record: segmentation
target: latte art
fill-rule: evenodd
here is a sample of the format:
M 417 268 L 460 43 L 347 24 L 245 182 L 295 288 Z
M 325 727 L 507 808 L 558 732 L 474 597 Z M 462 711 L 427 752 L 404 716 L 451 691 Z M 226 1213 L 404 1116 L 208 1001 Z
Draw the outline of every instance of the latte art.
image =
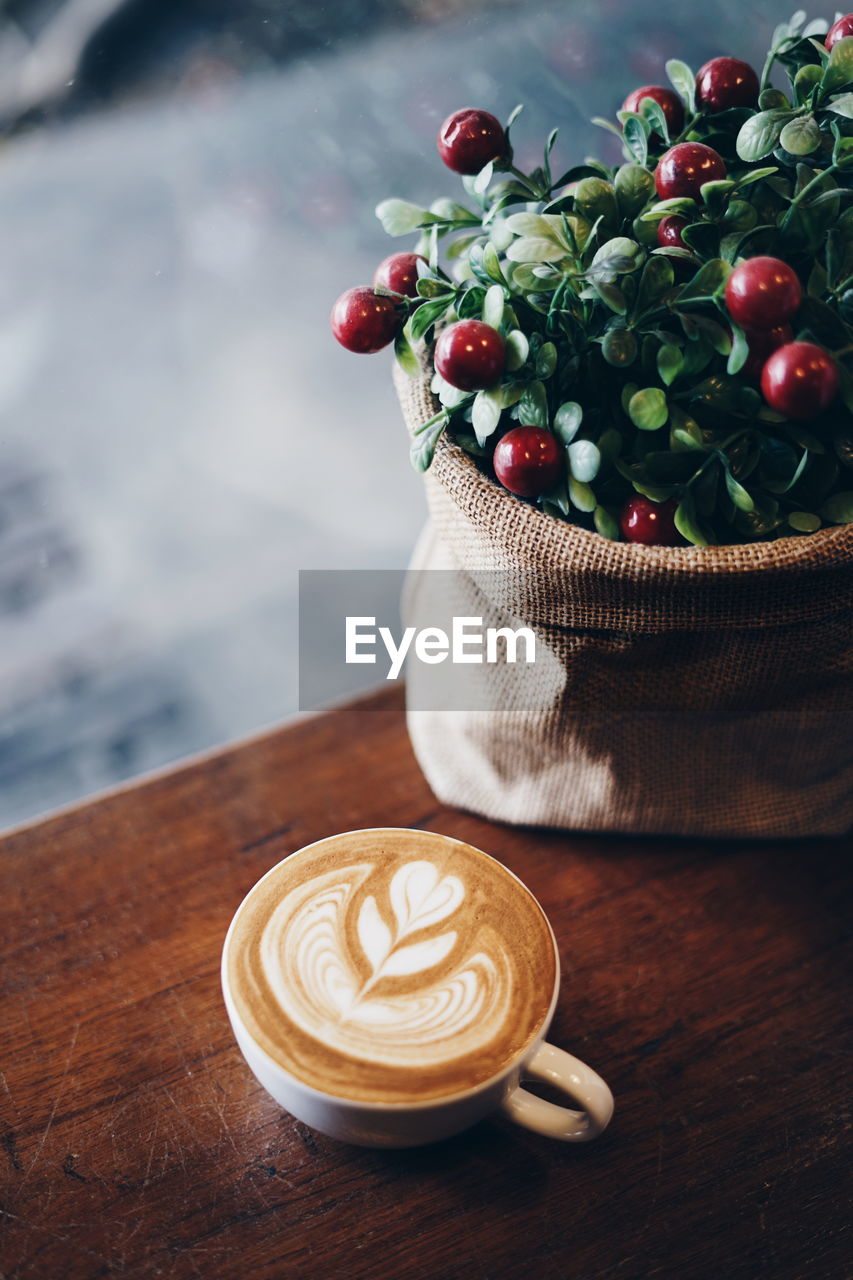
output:
M 451 1050 L 457 1056 L 488 1042 L 509 1013 L 510 968 L 500 939 L 489 938 L 489 949 L 461 955 L 449 970 L 445 962 L 460 949 L 457 930 L 439 931 L 435 927 L 458 911 L 466 892 L 458 877 L 443 877 L 432 862 L 416 861 L 402 865 L 390 880 L 390 921 L 381 911 L 373 894 L 362 897 L 356 920 L 356 934 L 361 953 L 359 969 L 347 954 L 347 916 L 359 889 L 369 886 L 376 865 L 362 863 L 324 874 L 291 892 L 274 911 L 261 940 L 261 961 L 267 982 L 285 1013 L 299 1026 L 343 1052 L 355 1052 L 362 1060 L 413 1065 L 446 1058 Z
M 398 1100 L 436 1096 L 492 1075 L 524 1047 L 548 1011 L 556 965 L 550 932 L 536 901 L 501 865 L 467 845 L 425 832 L 383 830 L 338 836 L 300 852 L 275 868 L 246 900 L 233 925 L 227 957 L 229 985 L 239 1013 L 251 1033 L 274 1059 L 315 1088 L 359 1099 Z

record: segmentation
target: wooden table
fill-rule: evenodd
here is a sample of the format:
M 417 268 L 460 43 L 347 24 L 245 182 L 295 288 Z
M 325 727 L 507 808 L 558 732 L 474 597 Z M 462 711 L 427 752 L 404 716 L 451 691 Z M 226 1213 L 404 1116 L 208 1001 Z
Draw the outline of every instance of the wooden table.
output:
M 842 1280 L 853 1273 L 849 1236 L 851 1094 L 842 1039 L 850 994 L 843 947 L 853 873 L 847 848 L 834 841 L 762 845 L 581 836 L 504 828 L 436 804 L 410 753 L 399 698 L 392 692 L 301 722 L 9 835 L 0 846 L 3 1013 L 0 1276 L 12 1277 L 363 1277 L 399 1280 L 644 1280 L 648 1277 Z M 596 1065 L 613 1087 L 618 1107 L 610 1131 L 590 1146 L 560 1145 L 494 1119 L 440 1146 L 388 1153 L 347 1147 L 310 1131 L 277 1108 L 250 1076 L 230 1035 L 217 982 L 220 947 L 232 911 L 259 875 L 287 853 L 330 832 L 372 825 L 422 826 L 463 838 L 495 854 L 525 880 L 546 907 L 560 944 L 565 978 L 551 1038 Z

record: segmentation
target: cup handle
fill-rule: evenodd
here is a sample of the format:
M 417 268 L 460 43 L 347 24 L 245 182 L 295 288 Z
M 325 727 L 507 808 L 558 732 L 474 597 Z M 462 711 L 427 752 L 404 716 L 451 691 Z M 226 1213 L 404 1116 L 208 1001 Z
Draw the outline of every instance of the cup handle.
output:
M 614 1108 L 613 1096 L 608 1086 L 598 1074 L 577 1058 L 545 1041 L 523 1067 L 522 1076 L 542 1081 L 556 1087 L 572 1101 L 579 1103 L 585 1109 L 576 1110 L 554 1104 L 538 1097 L 521 1087 L 517 1087 L 502 1101 L 502 1110 L 513 1122 L 543 1135 L 563 1141 L 579 1142 L 588 1141 L 598 1136 L 609 1124 Z

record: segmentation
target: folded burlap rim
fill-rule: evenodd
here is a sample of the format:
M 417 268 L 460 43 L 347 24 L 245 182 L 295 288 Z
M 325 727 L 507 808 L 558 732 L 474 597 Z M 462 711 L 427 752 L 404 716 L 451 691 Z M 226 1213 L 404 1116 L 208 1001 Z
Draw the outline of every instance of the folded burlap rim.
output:
M 468 570 L 500 569 L 524 576 L 527 612 L 553 617 L 555 605 L 563 609 L 563 623 L 572 626 L 623 626 L 644 631 L 697 626 L 748 626 L 785 625 L 838 613 L 850 608 L 853 561 L 853 525 L 830 526 L 811 535 L 783 537 L 774 541 L 709 547 L 664 548 L 617 542 L 558 519 L 508 493 L 479 469 L 473 459 L 443 434 L 427 477 L 431 513 L 439 534 L 452 545 L 460 566 Z M 441 407 L 429 388 L 429 374 L 413 380 L 395 365 L 394 382 L 410 435 Z

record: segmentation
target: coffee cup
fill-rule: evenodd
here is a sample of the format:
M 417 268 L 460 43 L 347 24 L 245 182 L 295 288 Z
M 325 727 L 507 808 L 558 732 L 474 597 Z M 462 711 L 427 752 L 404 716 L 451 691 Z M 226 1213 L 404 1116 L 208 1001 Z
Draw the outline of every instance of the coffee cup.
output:
M 415 1146 L 453 1136 L 494 1111 L 539 1134 L 569 1142 L 590 1141 L 610 1122 L 614 1103 L 608 1086 L 591 1068 L 545 1039 L 557 1004 L 560 974 L 555 936 L 541 906 L 523 883 L 497 860 L 468 844 L 436 833 L 400 828 L 377 828 L 334 835 L 298 850 L 269 870 L 244 898 L 229 927 L 222 955 L 222 984 L 226 1008 L 237 1042 L 256 1078 L 278 1104 L 307 1125 L 342 1141 L 377 1147 Z M 549 1102 L 521 1087 L 525 1078 L 545 1082 L 567 1098 L 571 1107 Z

